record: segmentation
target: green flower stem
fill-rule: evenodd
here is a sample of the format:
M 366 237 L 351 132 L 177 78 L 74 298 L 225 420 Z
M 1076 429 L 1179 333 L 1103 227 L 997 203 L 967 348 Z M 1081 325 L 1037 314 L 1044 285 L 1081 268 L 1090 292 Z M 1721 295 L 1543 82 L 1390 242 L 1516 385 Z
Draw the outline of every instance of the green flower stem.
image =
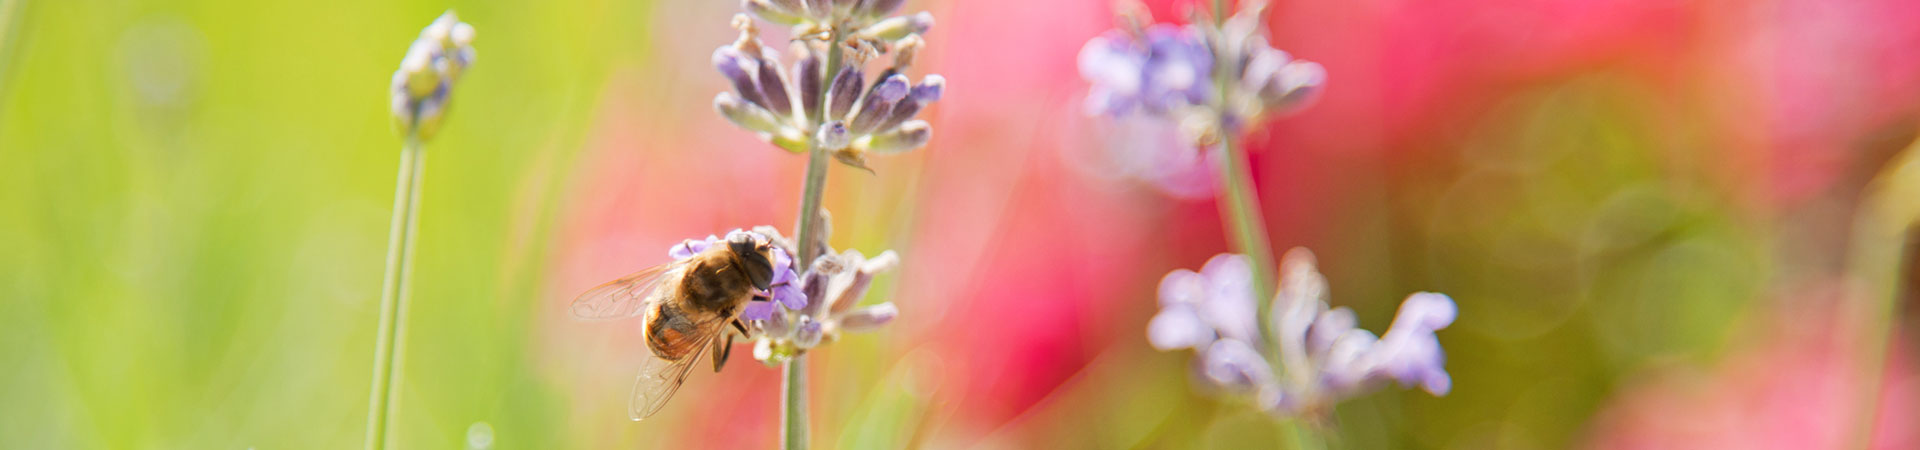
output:
M 1846 324 L 1859 326 L 1862 351 L 1855 370 L 1860 379 L 1853 404 L 1858 408 L 1849 423 L 1853 425 L 1846 448 L 1867 448 L 1876 423 L 1882 378 L 1894 321 L 1898 314 L 1905 271 L 1904 251 L 1907 247 L 1908 234 L 1920 213 L 1920 165 L 1920 141 L 1916 141 L 1894 158 L 1868 186 L 1854 218 L 1849 257 L 1849 282 L 1860 290 L 1847 303 L 1851 309 L 1840 318 Z
M 1270 321 L 1272 304 L 1271 299 L 1276 295 L 1275 278 L 1277 273 L 1266 226 L 1252 181 L 1250 162 L 1244 149 L 1236 143 L 1233 135 L 1223 135 L 1221 141 L 1225 187 L 1225 197 L 1221 203 L 1223 219 L 1231 229 L 1237 252 L 1248 257 L 1253 273 L 1253 285 L 1256 296 L 1256 321 L 1262 336 L 1274 336 Z M 1326 448 L 1326 443 L 1313 427 L 1298 420 L 1288 420 L 1281 424 L 1292 440 L 1295 448 L 1314 450 Z M 1293 358 L 1288 364 L 1305 364 L 1304 360 Z M 1270 341 L 1268 347 L 1279 347 Z M 1289 372 L 1281 369 L 1282 374 Z
M 1225 187 L 1225 197 L 1221 203 L 1223 218 L 1229 226 L 1237 252 L 1245 255 L 1250 259 L 1253 273 L 1253 285 L 1257 299 L 1271 299 L 1276 292 L 1275 279 L 1277 272 L 1268 236 L 1268 230 L 1258 202 L 1256 190 L 1253 185 L 1250 164 L 1245 150 L 1230 136 L 1223 136 L 1221 141 Z M 1269 317 L 1270 301 L 1258 301 L 1259 319 Z M 1272 336 L 1267 320 L 1259 320 L 1263 335 Z
M 1267 227 L 1252 178 L 1251 161 L 1244 147 L 1237 142 L 1238 136 L 1230 129 L 1221 131 L 1220 141 L 1224 187 L 1224 197 L 1220 203 L 1224 222 L 1228 224 L 1237 252 L 1248 257 L 1253 275 L 1252 283 L 1256 296 L 1256 320 L 1261 336 L 1275 336 L 1270 322 L 1272 301 L 1277 292 L 1276 282 L 1277 272 Z M 1315 450 L 1326 449 L 1326 442 L 1314 427 L 1299 420 L 1287 420 L 1279 424 L 1296 449 Z M 1289 365 L 1276 373 L 1286 374 L 1288 368 L 1296 368 L 1307 363 L 1301 355 L 1285 355 L 1270 339 L 1266 346 Z M 1221 98 L 1226 98 L 1233 93 L 1229 88 L 1231 82 L 1225 69 L 1216 66 L 1214 80 Z M 1229 0 L 1213 0 L 1213 6 L 1216 26 L 1223 24 L 1231 14 Z M 1218 124 L 1232 123 L 1223 112 Z
M 813 260 L 820 256 L 817 232 L 819 212 L 825 185 L 830 149 L 822 148 L 816 139 L 810 149 L 797 227 L 799 256 L 795 263 L 798 271 L 804 273 Z M 803 450 L 809 447 L 809 427 L 806 362 L 804 354 L 798 354 L 791 357 L 784 365 L 782 413 L 782 448 L 790 450 Z M 840 69 L 843 58 L 843 50 L 839 42 L 843 35 L 837 29 L 829 35 L 829 49 L 822 80 L 830 80 Z M 820 112 L 829 111 L 830 98 L 824 90 L 833 83 L 828 82 L 822 85 Z M 810 118 L 816 130 L 827 121 L 823 118 Z
M 390 438 L 387 432 L 397 404 L 394 398 L 401 378 L 401 358 L 415 239 L 425 156 L 425 150 L 416 133 L 409 133 L 401 155 L 389 236 L 389 246 L 386 258 L 380 317 L 368 411 L 368 420 L 365 447 L 369 449 L 385 449 Z

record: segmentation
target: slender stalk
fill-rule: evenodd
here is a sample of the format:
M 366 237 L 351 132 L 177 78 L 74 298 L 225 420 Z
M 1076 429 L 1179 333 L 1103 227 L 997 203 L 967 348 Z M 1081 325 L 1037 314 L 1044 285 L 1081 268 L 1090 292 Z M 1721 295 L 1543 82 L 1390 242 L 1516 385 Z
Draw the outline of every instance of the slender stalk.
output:
M 817 138 L 809 153 L 808 162 L 797 226 L 799 259 L 795 262 L 799 271 L 804 272 L 814 259 L 818 258 L 823 243 L 818 242 L 817 230 L 820 206 L 824 190 L 830 149 L 820 147 Z M 790 450 L 803 450 L 809 447 L 809 427 L 806 362 L 804 353 L 792 356 L 784 365 L 782 413 L 782 448 Z M 829 49 L 822 79 L 829 80 L 841 69 L 843 52 L 839 42 L 842 36 L 837 27 L 829 37 Z M 820 112 L 824 114 L 831 109 L 827 106 L 831 100 L 825 91 L 830 81 L 822 85 Z M 821 118 L 810 118 L 816 129 L 829 120 Z
M 1222 165 L 1225 188 L 1225 198 L 1221 205 L 1223 216 L 1231 230 L 1237 252 L 1246 255 L 1251 261 L 1256 299 L 1271 299 L 1276 292 L 1274 279 L 1277 274 L 1268 236 L 1268 230 L 1259 205 L 1247 154 L 1234 136 L 1222 136 L 1221 143 L 1224 160 Z M 1259 301 L 1259 318 L 1267 318 L 1271 302 Z M 1272 335 L 1265 320 L 1260 320 L 1263 334 Z
M 368 419 L 365 449 L 385 449 L 390 439 L 388 431 L 396 404 L 395 397 L 401 375 L 400 358 L 410 281 L 425 154 L 425 150 L 416 134 L 409 133 L 401 155 L 391 222 L 381 304 L 381 310 L 368 410 Z
M 1856 324 L 1860 330 L 1859 342 L 1863 349 L 1856 368 L 1860 380 L 1853 403 L 1856 407 L 1846 448 L 1868 448 L 1877 419 L 1881 382 L 1895 318 L 1898 314 L 1905 271 L 1904 251 L 1908 243 L 1908 233 L 1920 215 L 1920 181 L 1920 141 L 1916 141 L 1894 158 L 1868 186 L 1854 218 L 1849 257 L 1849 280 L 1857 290 L 1858 295 L 1850 298 L 1849 314 L 1841 314 L 1842 330 Z

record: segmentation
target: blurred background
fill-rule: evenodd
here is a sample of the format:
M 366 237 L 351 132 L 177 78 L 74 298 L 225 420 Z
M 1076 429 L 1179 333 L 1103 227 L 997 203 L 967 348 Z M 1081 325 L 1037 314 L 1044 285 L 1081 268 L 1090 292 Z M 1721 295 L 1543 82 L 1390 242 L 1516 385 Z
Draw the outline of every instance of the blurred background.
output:
M 773 447 L 777 438 L 778 370 L 739 358 L 721 375 L 700 370 L 658 417 L 634 424 L 623 413 L 642 349 L 637 323 L 573 322 L 564 306 L 586 288 L 665 260 L 669 244 L 737 227 L 793 224 L 805 160 L 757 141 L 711 112 L 711 97 L 726 87 L 708 62 L 711 50 L 732 40 L 733 1 L 586 0 L 565 2 L 0 0 L 0 448 L 350 448 L 361 444 L 398 139 L 388 127 L 387 80 L 418 30 L 449 6 L 478 29 L 478 62 L 455 90 L 451 118 L 429 150 L 396 437 L 407 448 Z M 1343 404 L 1334 415 L 1340 448 L 1827 448 L 1846 437 L 1855 352 L 1840 314 L 1849 223 L 1865 180 L 1916 137 L 1920 100 L 1920 4 L 1907 0 L 1382 0 L 1323 2 L 1276 1 L 1271 12 L 1274 46 L 1325 65 L 1331 82 L 1319 105 L 1248 137 L 1274 246 L 1313 248 L 1331 282 L 1333 304 L 1356 308 L 1363 326 L 1380 331 L 1408 292 L 1443 291 L 1460 303 L 1460 320 L 1440 333 L 1455 386 L 1446 398 L 1391 388 Z M 1085 116 L 1075 58 L 1084 41 L 1112 26 L 1109 1 L 910 0 L 938 18 L 917 71 L 945 75 L 949 95 L 926 114 L 937 130 L 930 148 L 872 161 L 876 175 L 834 166 L 826 192 L 838 248 L 899 251 L 905 262 L 868 299 L 898 303 L 903 317 L 879 333 L 851 335 L 813 354 L 813 442 L 823 448 L 1241 448 L 1279 441 L 1276 422 L 1191 383 L 1190 354 L 1154 352 L 1144 338 L 1160 276 L 1230 249 L 1213 200 L 1172 194 L 1131 176 L 1110 124 Z M 1876 448 L 1920 448 L 1920 379 L 1906 325 L 1899 326 L 1884 380 Z M 1160 21 L 1182 21 L 1188 1 L 1150 2 Z

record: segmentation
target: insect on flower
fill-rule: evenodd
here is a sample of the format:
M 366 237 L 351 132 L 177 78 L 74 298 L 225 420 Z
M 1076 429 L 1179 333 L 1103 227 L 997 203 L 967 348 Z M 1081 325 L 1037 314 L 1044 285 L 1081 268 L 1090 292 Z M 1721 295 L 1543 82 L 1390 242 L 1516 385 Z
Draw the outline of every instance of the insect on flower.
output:
M 643 364 L 633 391 L 629 411 L 632 420 L 642 420 L 658 412 L 686 380 L 694 363 L 710 350 L 716 373 L 726 364 L 735 335 L 745 338 L 748 330 L 742 320 L 773 312 L 771 301 L 778 301 L 793 309 L 805 305 L 805 298 L 790 284 L 795 278 L 788 255 L 760 234 L 737 230 L 728 234 L 723 242 L 690 240 L 676 246 L 671 253 L 683 257 L 673 262 L 651 267 L 589 290 L 574 300 L 570 308 L 576 318 L 591 320 L 610 320 L 643 316 L 643 333 L 650 353 Z

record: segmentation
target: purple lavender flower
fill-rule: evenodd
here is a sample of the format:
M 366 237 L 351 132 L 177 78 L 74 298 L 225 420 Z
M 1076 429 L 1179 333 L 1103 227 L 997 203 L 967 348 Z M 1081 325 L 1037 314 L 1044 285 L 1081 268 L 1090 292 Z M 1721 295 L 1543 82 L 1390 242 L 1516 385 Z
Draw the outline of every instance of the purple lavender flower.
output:
M 475 33 L 471 25 L 459 21 L 453 11 L 447 11 L 422 30 L 419 36 L 411 45 L 391 81 L 390 108 L 396 130 L 404 134 L 412 133 L 422 140 L 430 139 L 438 130 L 448 105 L 452 86 L 477 57 L 472 45 Z
M 832 153 L 840 163 L 871 171 L 866 164 L 867 155 L 899 153 L 925 146 L 931 139 L 931 124 L 913 117 L 944 94 L 945 79 L 939 75 L 925 75 L 916 84 L 906 73 L 925 44 L 920 35 L 932 26 L 932 16 L 926 13 L 900 17 L 883 17 L 899 6 L 899 1 L 854 1 L 748 0 L 748 11 L 768 22 L 799 26 L 802 36 L 843 36 L 845 40 L 830 43 L 810 38 L 796 39 L 791 48 L 798 61 L 791 69 L 780 64 L 778 54 L 762 46 L 753 20 L 746 14 L 736 16 L 733 25 L 742 32 L 737 42 L 716 49 L 712 62 L 734 89 L 717 95 L 713 104 L 723 117 L 779 147 L 798 154 L 818 146 Z M 831 74 L 822 66 L 831 45 L 844 45 L 847 64 Z M 865 61 L 890 52 L 891 64 L 870 78 L 863 68 Z
M 1437 396 L 1448 393 L 1452 382 L 1444 367 L 1444 354 L 1434 332 L 1451 324 L 1457 315 L 1456 305 L 1446 295 L 1420 292 L 1405 299 L 1391 327 L 1382 338 L 1355 326 L 1355 317 L 1349 308 L 1327 308 L 1327 280 L 1316 270 L 1312 254 L 1304 249 L 1294 249 L 1284 256 L 1280 291 L 1273 300 L 1270 337 L 1254 329 L 1251 278 L 1244 256 L 1225 254 L 1214 257 L 1198 272 L 1177 269 L 1162 279 L 1159 296 L 1162 309 L 1148 325 L 1149 342 L 1159 350 L 1194 349 L 1201 373 L 1211 385 L 1248 396 L 1262 408 L 1276 414 L 1294 415 L 1322 412 L 1336 402 L 1389 382 L 1418 387 Z
M 1159 299 L 1162 309 L 1149 324 L 1150 343 L 1160 350 L 1172 350 L 1184 348 L 1203 349 L 1218 339 L 1236 339 L 1250 343 L 1258 343 L 1251 266 L 1244 255 L 1222 254 L 1210 259 L 1199 273 L 1180 268 L 1165 276 L 1159 286 Z
M 1122 15 L 1121 26 L 1090 39 L 1078 55 L 1079 72 L 1091 84 L 1085 104 L 1090 113 L 1112 119 L 1122 127 L 1147 129 L 1138 134 L 1166 134 L 1159 129 L 1177 130 L 1179 139 L 1113 139 L 1109 147 L 1122 167 L 1141 169 L 1121 174 L 1150 182 L 1173 196 L 1188 197 L 1212 193 L 1213 177 L 1196 175 L 1196 168 L 1211 172 L 1212 167 L 1193 164 L 1197 161 L 1216 159 L 1211 153 L 1194 149 L 1214 147 L 1224 136 L 1236 135 L 1265 118 L 1283 116 L 1304 109 L 1318 97 L 1327 76 L 1320 64 L 1296 59 L 1266 43 L 1259 19 L 1265 5 L 1250 1 L 1245 9 L 1217 26 L 1212 20 L 1197 18 L 1190 25 L 1154 24 L 1141 7 Z M 1163 122 L 1160 126 L 1143 125 L 1140 117 Z
M 900 314 L 898 309 L 891 301 L 859 307 L 875 276 L 898 266 L 899 258 L 893 251 L 886 251 L 869 259 L 855 249 L 838 253 L 826 248 L 804 274 L 797 276 L 801 297 L 812 300 L 800 309 L 774 313 L 764 318 L 750 322 L 750 338 L 756 340 L 754 355 L 756 359 L 770 365 L 777 365 L 812 348 L 837 340 L 842 333 L 872 331 L 894 320 Z M 791 243 L 769 226 L 754 229 L 786 252 L 795 251 Z M 822 235 L 831 233 L 823 213 Z
M 788 310 L 798 310 L 808 305 L 808 298 L 798 285 L 799 278 L 794 269 L 792 259 L 785 248 L 775 245 L 772 250 L 774 273 L 766 298 L 771 301 L 761 301 L 749 302 L 742 310 L 740 314 L 743 319 L 752 320 L 765 320 L 776 313 L 775 305 L 781 306 Z M 678 260 L 686 260 L 724 240 L 718 236 L 710 235 L 703 239 L 688 239 L 670 248 L 668 255 Z M 739 234 L 754 234 L 757 239 L 770 241 L 776 236 L 769 236 L 759 232 L 736 229 L 727 233 L 725 240 Z
M 1211 94 L 1212 56 L 1208 53 L 1198 29 L 1167 24 L 1155 24 L 1139 35 L 1118 30 L 1110 31 L 1089 41 L 1079 55 L 1079 71 L 1092 85 L 1087 101 L 1087 108 L 1094 113 L 1119 117 L 1138 111 L 1155 115 L 1167 115 L 1187 106 L 1205 104 Z

